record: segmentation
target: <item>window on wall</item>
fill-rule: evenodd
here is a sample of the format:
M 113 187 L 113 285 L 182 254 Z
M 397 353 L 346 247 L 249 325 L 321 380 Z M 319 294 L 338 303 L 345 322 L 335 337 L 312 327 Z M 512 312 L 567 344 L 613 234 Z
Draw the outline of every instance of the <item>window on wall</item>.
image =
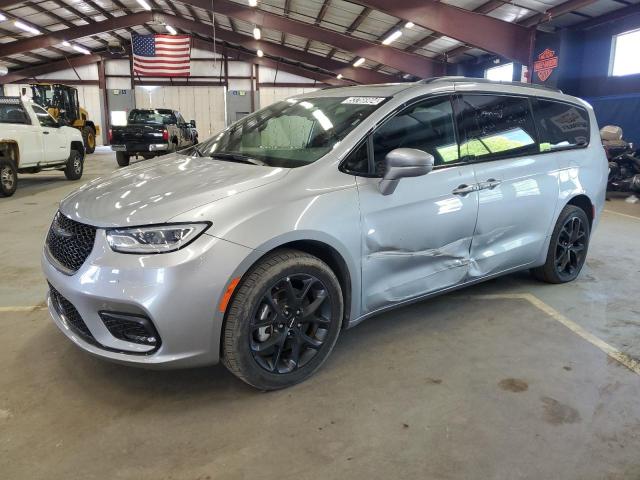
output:
M 640 29 L 613 36 L 612 49 L 612 54 L 610 75 L 615 76 L 622 76 L 636 74 L 640 74 L 640 54 L 637 52 L 640 45 Z
M 489 68 L 485 70 L 485 78 L 490 80 L 497 81 L 513 81 L 514 67 L 513 63 L 506 64 Z

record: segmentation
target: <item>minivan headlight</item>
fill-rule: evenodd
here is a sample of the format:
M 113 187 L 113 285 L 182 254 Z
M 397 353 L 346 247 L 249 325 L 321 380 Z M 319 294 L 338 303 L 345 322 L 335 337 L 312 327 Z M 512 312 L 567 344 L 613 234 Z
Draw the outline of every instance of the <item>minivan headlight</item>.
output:
M 188 245 L 201 235 L 210 225 L 209 223 L 192 223 L 190 224 L 171 224 L 154 226 L 112 229 L 106 230 L 107 240 L 112 250 L 123 253 L 149 254 L 170 252 L 178 250 Z

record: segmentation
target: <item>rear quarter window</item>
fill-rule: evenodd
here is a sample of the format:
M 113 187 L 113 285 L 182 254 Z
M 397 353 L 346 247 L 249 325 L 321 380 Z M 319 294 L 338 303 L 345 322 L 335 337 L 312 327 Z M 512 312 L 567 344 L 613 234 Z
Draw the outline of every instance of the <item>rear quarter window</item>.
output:
M 538 99 L 534 102 L 534 115 L 539 134 L 540 150 L 544 152 L 562 149 L 582 147 L 588 145 L 590 138 L 590 128 L 588 112 L 584 108 L 572 104 L 548 100 Z

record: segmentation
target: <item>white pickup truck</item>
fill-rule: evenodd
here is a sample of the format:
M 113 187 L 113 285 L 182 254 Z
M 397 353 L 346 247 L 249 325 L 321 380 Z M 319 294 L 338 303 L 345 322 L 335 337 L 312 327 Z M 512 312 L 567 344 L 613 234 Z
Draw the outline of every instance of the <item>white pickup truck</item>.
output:
M 84 147 L 81 133 L 75 128 L 60 125 L 45 109 L 29 101 L 24 101 L 18 97 L 0 97 L 0 196 L 11 196 L 17 189 L 17 173 L 37 173 L 43 170 L 61 170 L 69 180 L 78 180 L 83 175 Z

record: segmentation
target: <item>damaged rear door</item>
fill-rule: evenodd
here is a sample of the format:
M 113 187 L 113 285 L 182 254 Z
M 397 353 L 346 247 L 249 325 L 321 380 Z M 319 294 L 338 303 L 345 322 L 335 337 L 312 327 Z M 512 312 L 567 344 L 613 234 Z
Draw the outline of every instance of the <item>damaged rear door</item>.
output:
M 464 282 L 468 271 L 469 251 L 477 217 L 478 197 L 473 167 L 460 161 L 451 101 L 447 95 L 417 102 L 390 118 L 368 138 L 368 154 L 372 170 L 377 174 L 378 178 L 357 177 L 362 219 L 363 248 L 362 269 L 363 305 L 367 313 Z M 435 169 L 425 176 L 402 179 L 392 195 L 382 195 L 378 189 L 379 176 L 384 170 L 384 158 L 393 148 L 419 148 L 435 157 Z

